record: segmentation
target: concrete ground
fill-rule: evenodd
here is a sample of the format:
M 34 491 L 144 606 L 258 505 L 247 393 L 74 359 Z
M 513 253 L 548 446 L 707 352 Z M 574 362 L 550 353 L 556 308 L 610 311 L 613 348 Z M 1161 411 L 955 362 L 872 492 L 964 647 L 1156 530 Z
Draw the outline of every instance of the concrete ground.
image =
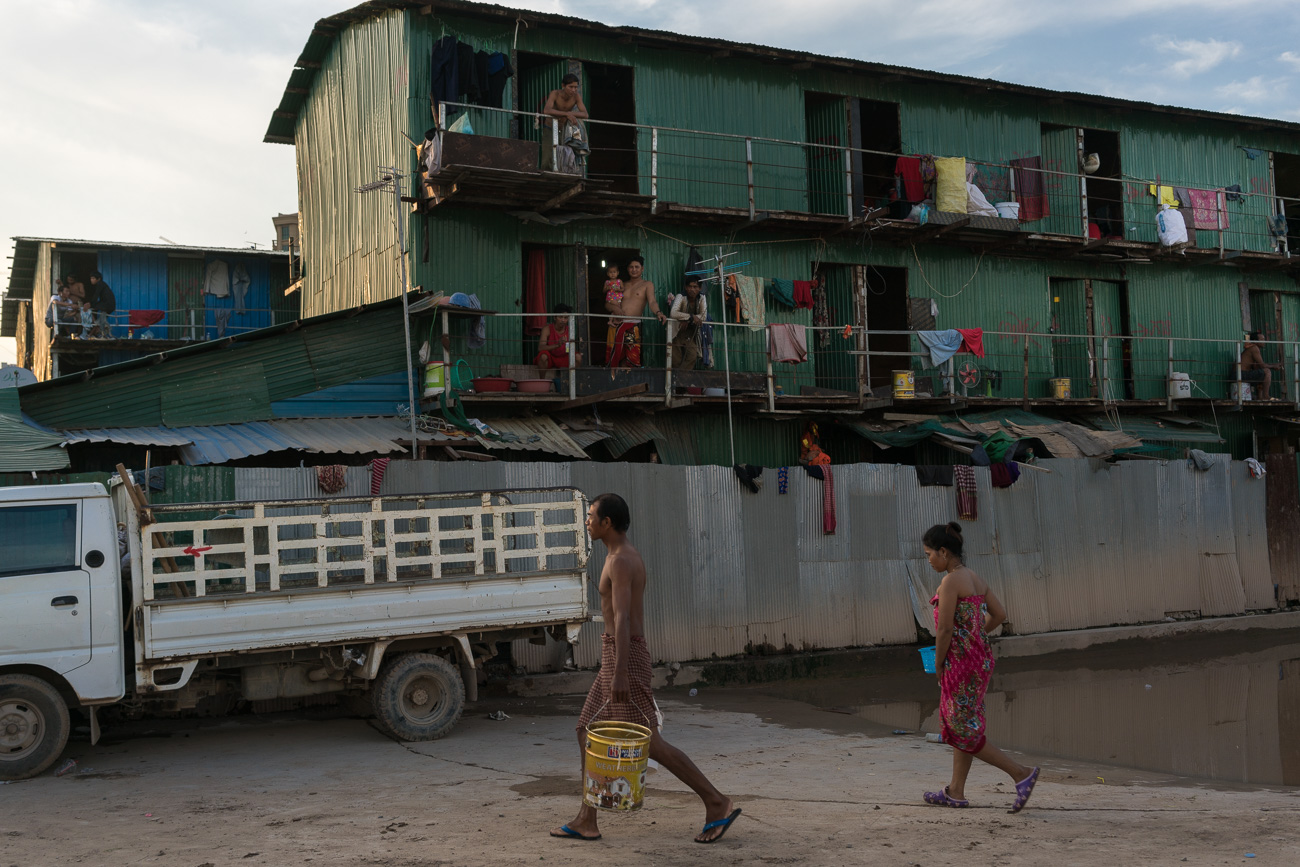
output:
M 687 752 L 745 812 L 722 841 L 709 847 L 691 842 L 703 819 L 699 801 L 663 770 L 651 775 L 644 810 L 603 819 L 603 841 L 551 840 L 546 831 L 572 818 L 578 803 L 577 749 L 572 726 L 582 697 L 500 698 L 479 702 L 444 741 L 398 744 L 354 718 L 244 717 L 205 723 L 149 723 L 130 734 L 111 730 L 97 747 L 78 741 L 67 750 L 79 763 L 70 773 L 0 786 L 0 867 L 57 864 L 130 865 L 360 865 L 669 864 L 983 864 L 1012 865 L 1300 863 L 1300 789 L 1260 790 L 1074 762 L 1042 760 L 1043 777 L 1027 810 L 1007 815 L 1013 789 L 990 768 L 976 767 L 967 790 L 974 808 L 956 811 L 923 805 L 921 792 L 946 783 L 951 752 L 916 735 L 896 735 L 865 720 L 743 690 L 704 690 L 695 698 L 676 688 L 659 697 L 669 720 L 664 735 Z M 501 722 L 486 718 L 495 709 L 511 715 Z

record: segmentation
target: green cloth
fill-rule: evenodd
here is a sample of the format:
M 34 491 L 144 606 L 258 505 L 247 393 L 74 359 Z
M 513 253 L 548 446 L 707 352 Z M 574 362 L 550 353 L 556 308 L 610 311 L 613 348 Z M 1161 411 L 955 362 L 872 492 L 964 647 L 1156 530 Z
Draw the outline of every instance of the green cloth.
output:
M 769 280 L 771 293 L 775 300 L 787 307 L 794 308 L 795 304 L 793 293 L 793 281 L 777 278 L 773 278 Z
M 1003 430 L 999 430 L 981 443 L 987 455 L 992 463 L 1003 463 L 1008 453 L 1015 445 L 1018 440 L 1012 437 Z

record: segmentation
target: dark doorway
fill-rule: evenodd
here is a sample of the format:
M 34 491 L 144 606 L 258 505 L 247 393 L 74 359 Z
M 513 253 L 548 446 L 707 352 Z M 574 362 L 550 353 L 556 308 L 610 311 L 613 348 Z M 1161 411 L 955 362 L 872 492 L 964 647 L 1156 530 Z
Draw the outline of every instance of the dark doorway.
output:
M 564 75 L 571 71 L 577 72 L 577 62 L 554 56 L 518 51 L 516 62 L 516 109 L 521 112 L 541 114 L 550 91 L 560 88 Z M 541 141 L 543 127 L 539 118 L 532 116 L 520 116 L 514 131 L 515 137 L 533 141 Z
M 587 309 L 597 317 L 589 319 L 586 328 L 580 325 L 579 329 L 589 348 L 585 356 L 591 366 L 603 366 L 607 364 L 607 348 L 606 339 L 609 320 L 599 317 L 606 315 L 604 286 L 609 266 L 616 265 L 619 269 L 620 280 L 627 282 L 627 264 L 630 259 L 641 254 L 635 249 L 607 248 L 591 248 L 587 250 L 586 263 Z
M 587 174 L 589 178 L 608 182 L 615 191 L 636 194 L 640 192 L 638 175 L 637 130 L 632 124 L 636 123 L 635 93 L 632 67 L 583 62 L 581 76 L 583 97 L 593 122 L 588 125 L 591 148 Z M 630 125 L 620 127 L 599 121 Z
M 888 207 L 894 185 L 895 166 L 897 158 L 901 153 L 901 136 L 898 103 L 859 99 L 858 103 L 860 147 L 865 151 L 861 155 L 862 196 L 866 207 Z
M 858 356 L 850 353 L 857 346 L 836 336 L 816 340 L 809 347 L 813 352 L 815 371 L 816 387 L 857 395 L 858 391 Z M 854 300 L 854 282 L 851 270 L 853 266 L 836 264 L 823 264 L 817 276 L 825 292 L 831 323 L 860 325 Z M 828 332 L 812 332 L 824 336 Z
M 1085 161 L 1093 154 L 1097 155 L 1099 164 L 1097 170 L 1086 178 L 1087 209 L 1090 223 L 1096 224 L 1102 238 L 1124 239 L 1124 208 L 1119 133 L 1112 131 L 1083 129 L 1083 154 Z
M 521 288 L 522 310 L 526 313 L 540 313 L 543 319 L 524 318 L 520 363 L 531 364 L 535 359 L 538 349 L 542 320 L 549 319 L 557 304 L 563 303 L 582 313 L 585 297 L 580 297 L 578 288 L 583 282 L 579 272 L 579 250 L 573 246 L 539 245 L 526 244 L 522 248 L 522 264 L 523 284 Z M 543 290 L 538 298 L 535 284 L 540 285 Z
M 1295 251 L 1300 249 L 1300 155 L 1281 153 L 1274 153 L 1274 164 L 1275 194 L 1278 198 L 1275 211 L 1287 215 L 1288 233 L 1286 239 L 1287 251 Z
M 1282 369 L 1275 370 L 1272 379 L 1272 389 L 1275 393 L 1280 389 L 1282 396 L 1286 395 L 1287 364 L 1281 345 L 1272 342 L 1286 339 L 1283 312 L 1282 293 L 1272 291 L 1249 289 L 1249 305 L 1250 319 L 1246 329 L 1261 332 L 1261 339 L 1266 342 L 1259 348 L 1266 364 L 1280 364 Z M 1252 394 L 1253 399 L 1271 399 L 1273 395 Z M 1254 384 L 1251 392 L 1262 390 L 1262 385 Z
M 931 329 L 935 326 L 932 319 L 928 322 L 914 321 L 909 312 L 907 268 L 862 266 L 864 304 L 866 324 L 869 332 L 886 331 L 902 333 L 869 336 L 869 351 L 897 354 L 867 356 L 866 378 L 872 389 L 892 387 L 892 370 L 906 370 L 912 367 L 910 336 L 904 332 L 910 330 Z M 927 312 L 929 308 L 928 299 L 918 299 L 924 302 Z
M 91 274 L 98 270 L 98 254 L 89 252 L 76 252 L 64 251 L 59 254 L 59 270 L 55 277 L 69 277 L 74 276 L 89 290 L 89 278 Z

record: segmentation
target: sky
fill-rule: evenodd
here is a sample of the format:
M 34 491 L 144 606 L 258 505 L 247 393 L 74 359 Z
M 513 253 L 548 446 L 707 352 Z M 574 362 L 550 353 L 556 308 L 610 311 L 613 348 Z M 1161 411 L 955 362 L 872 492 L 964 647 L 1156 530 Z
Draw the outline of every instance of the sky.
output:
M 268 122 L 315 20 L 355 5 L 345 0 L 0 0 L 0 243 L 5 249 L 0 288 L 7 287 L 13 235 L 214 246 L 270 246 L 273 215 L 297 210 L 293 147 L 262 143 Z M 596 20 L 1038 86 L 1300 122 L 1300 0 L 1071 0 L 676 0 L 515 0 L 504 5 Z M 13 361 L 13 340 L 0 338 L 0 361 Z

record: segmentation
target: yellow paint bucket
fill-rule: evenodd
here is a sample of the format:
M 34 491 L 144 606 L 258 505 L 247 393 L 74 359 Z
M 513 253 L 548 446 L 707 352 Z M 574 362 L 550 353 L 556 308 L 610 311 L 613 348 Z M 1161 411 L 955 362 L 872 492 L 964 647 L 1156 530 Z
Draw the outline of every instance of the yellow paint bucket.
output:
M 1068 378 L 1053 378 L 1049 380 L 1054 398 L 1059 399 L 1071 399 L 1071 380 Z
M 915 373 L 911 370 L 897 370 L 893 372 L 893 397 L 896 399 L 914 399 Z
M 443 362 L 435 361 L 427 364 L 425 369 L 423 397 L 433 397 L 441 395 L 444 391 L 446 386 L 446 370 Z
M 593 808 L 616 811 L 630 811 L 640 809 L 643 803 L 645 782 L 650 749 L 651 729 L 640 725 L 615 721 L 598 721 L 588 724 L 585 753 L 583 788 L 584 802 Z

